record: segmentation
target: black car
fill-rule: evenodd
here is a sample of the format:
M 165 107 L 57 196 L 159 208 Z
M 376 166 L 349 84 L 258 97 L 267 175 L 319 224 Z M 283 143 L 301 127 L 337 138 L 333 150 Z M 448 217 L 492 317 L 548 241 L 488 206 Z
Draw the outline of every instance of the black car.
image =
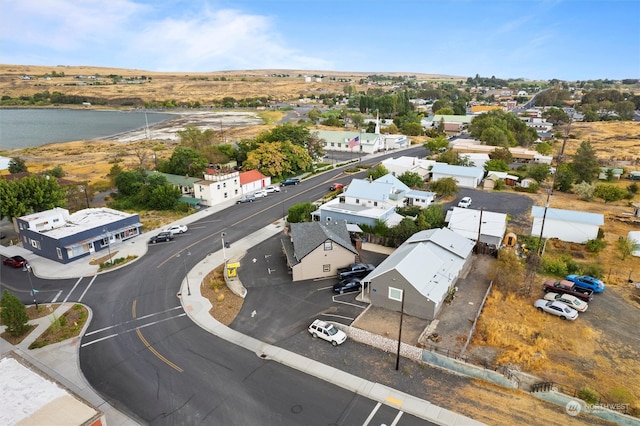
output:
M 333 286 L 333 292 L 341 294 L 351 292 L 356 292 L 361 290 L 362 286 L 361 279 L 353 277 L 355 278 L 349 278 L 341 281 L 337 283 Z
M 157 235 L 152 237 L 149 241 L 150 243 L 154 244 L 158 242 L 167 242 L 173 240 L 174 238 L 171 232 L 161 232 Z
M 280 186 L 284 186 L 297 185 L 300 183 L 300 179 L 296 178 L 288 178 L 281 182 Z
M 355 263 L 346 268 L 342 268 L 338 269 L 338 279 L 343 280 L 350 278 L 363 278 L 376 268 L 371 264 Z

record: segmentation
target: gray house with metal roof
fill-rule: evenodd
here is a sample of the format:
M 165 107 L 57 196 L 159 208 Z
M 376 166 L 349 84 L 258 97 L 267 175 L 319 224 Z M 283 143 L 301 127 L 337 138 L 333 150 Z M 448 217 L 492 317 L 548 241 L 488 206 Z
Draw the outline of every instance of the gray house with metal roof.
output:
M 287 265 L 292 272 L 293 282 L 297 281 L 336 276 L 339 268 L 345 267 L 355 262 L 359 254 L 352 244 L 346 223 L 333 221 L 328 223 L 316 222 L 294 223 L 290 224 L 290 238 L 283 238 L 281 242 L 287 261 Z
M 471 264 L 474 242 L 446 228 L 421 231 L 415 234 L 399 247 L 372 272 L 362 280 L 368 284 L 367 290 L 371 303 L 389 310 L 400 311 L 403 296 L 405 313 L 420 318 L 430 320 L 435 318 L 442 306 L 449 291 L 455 284 L 458 278 L 467 272 Z

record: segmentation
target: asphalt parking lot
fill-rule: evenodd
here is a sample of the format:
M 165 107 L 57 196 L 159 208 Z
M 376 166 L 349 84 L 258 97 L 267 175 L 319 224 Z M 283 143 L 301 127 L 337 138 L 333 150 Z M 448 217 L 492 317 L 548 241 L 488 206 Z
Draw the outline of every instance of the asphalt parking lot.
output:
M 281 238 L 289 238 L 283 234 L 278 235 L 255 246 L 240 260 L 239 278 L 248 291 L 242 309 L 230 325 L 235 330 L 268 343 L 274 344 L 305 330 L 314 319 L 318 318 L 345 324 L 349 324 L 366 308 L 367 304 L 356 301 L 356 293 L 337 295 L 333 293 L 332 287 L 338 280 L 333 278 L 293 282 L 286 265 L 286 260 L 282 251 Z M 386 258 L 385 254 L 364 251 L 362 255 L 362 262 L 378 265 Z

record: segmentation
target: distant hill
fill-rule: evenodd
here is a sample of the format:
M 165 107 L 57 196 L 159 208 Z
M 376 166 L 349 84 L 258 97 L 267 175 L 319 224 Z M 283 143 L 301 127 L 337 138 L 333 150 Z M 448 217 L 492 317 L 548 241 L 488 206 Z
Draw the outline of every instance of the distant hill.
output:
M 466 77 L 430 74 L 395 72 L 363 72 L 273 69 L 203 72 L 156 72 L 143 70 L 84 66 L 40 66 L 0 64 L 0 96 L 29 96 L 46 91 L 86 97 L 88 101 L 92 99 L 106 99 L 122 105 L 138 105 L 142 102 L 173 100 L 180 102 L 200 102 L 204 105 L 211 100 L 232 97 L 237 100 L 249 98 L 264 97 L 275 100 L 290 100 L 305 96 L 333 93 L 343 93 L 345 84 L 355 84 L 358 91 L 366 91 L 369 86 L 359 85 L 360 80 L 371 75 L 383 75 L 392 77 L 413 76 L 422 81 L 466 81 Z M 315 76 L 326 76 L 317 82 Z M 305 76 L 312 77 L 310 82 L 305 81 Z

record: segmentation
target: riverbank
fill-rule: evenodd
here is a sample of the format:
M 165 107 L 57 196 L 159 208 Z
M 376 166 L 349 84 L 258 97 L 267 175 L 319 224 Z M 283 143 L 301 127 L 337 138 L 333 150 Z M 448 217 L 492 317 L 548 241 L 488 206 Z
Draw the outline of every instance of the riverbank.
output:
M 255 137 L 259 133 L 272 127 L 282 116 L 282 112 L 219 112 L 199 111 L 195 112 L 177 111 L 174 118 L 152 125 L 125 132 L 105 138 L 54 143 L 34 147 L 10 149 L 0 151 L 0 155 L 11 158 L 19 157 L 25 160 L 29 171 L 37 173 L 60 165 L 65 173 L 65 178 L 76 181 L 87 181 L 101 189 L 110 187 L 107 183 L 109 171 L 115 163 L 126 169 L 140 166 L 141 161 L 147 169 L 155 169 L 154 159 L 160 161 L 169 157 L 179 142 L 178 132 L 191 126 L 196 127 L 203 131 L 209 129 L 219 132 L 227 143 Z M 6 170 L 0 172 L 6 174 Z

